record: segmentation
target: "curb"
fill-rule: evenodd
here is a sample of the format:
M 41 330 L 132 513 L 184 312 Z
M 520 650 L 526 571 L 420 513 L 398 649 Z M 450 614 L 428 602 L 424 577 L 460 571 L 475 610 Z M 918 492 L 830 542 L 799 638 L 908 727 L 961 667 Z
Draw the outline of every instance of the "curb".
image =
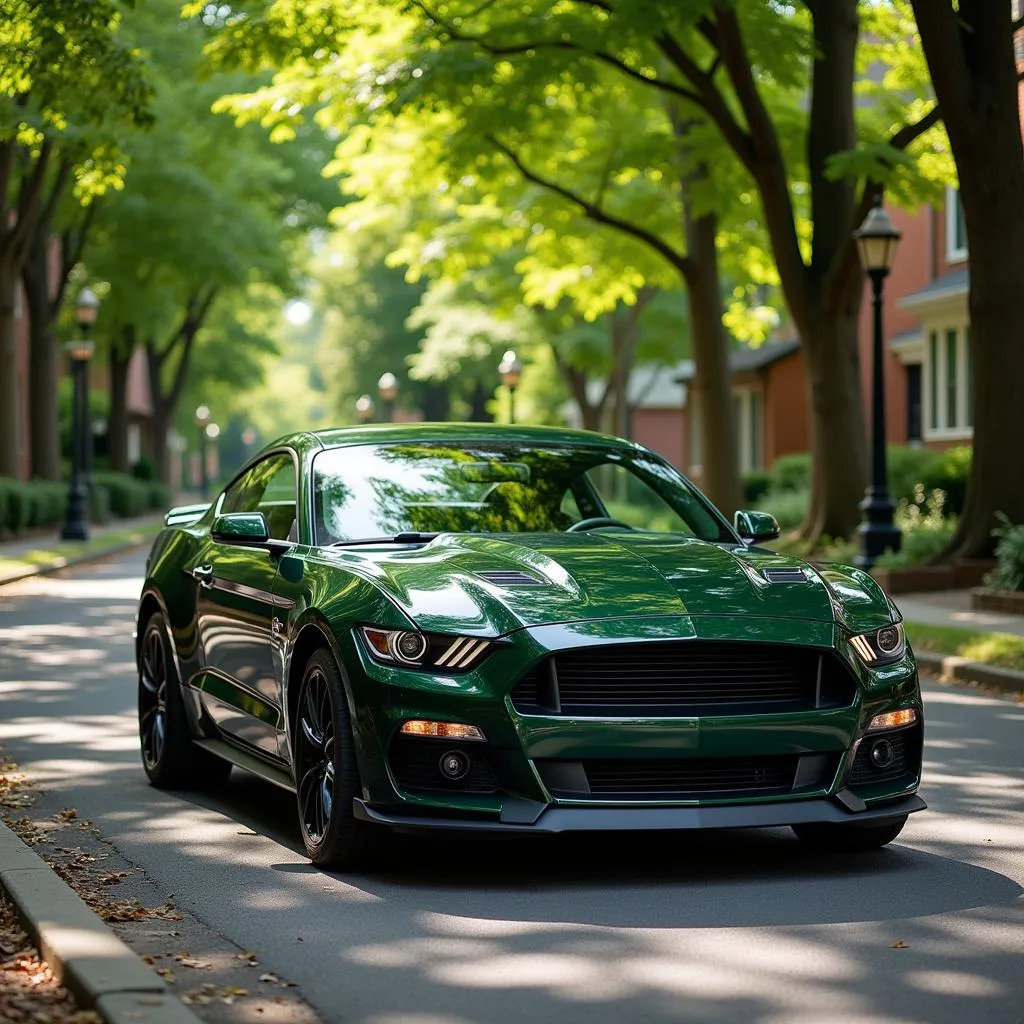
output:
M 164 981 L 135 955 L 65 882 L 7 826 L 0 821 L 0 886 L 14 907 L 22 923 L 57 979 L 74 994 L 84 1008 L 96 1010 L 108 1024 L 200 1024 L 199 1019 L 169 991 Z
M 914 656 L 920 668 L 933 672 L 941 678 L 965 682 L 979 683 L 1009 693 L 1024 691 L 1024 672 L 1001 668 L 967 660 L 961 657 L 941 654 L 924 650 L 914 650 Z
M 40 566 L 6 575 L 0 576 L 0 589 L 4 586 L 35 577 L 48 575 L 66 569 L 96 561 L 143 546 L 155 537 L 155 533 L 151 535 L 140 535 L 134 540 L 122 542 L 110 546 L 61 559 L 53 564 Z

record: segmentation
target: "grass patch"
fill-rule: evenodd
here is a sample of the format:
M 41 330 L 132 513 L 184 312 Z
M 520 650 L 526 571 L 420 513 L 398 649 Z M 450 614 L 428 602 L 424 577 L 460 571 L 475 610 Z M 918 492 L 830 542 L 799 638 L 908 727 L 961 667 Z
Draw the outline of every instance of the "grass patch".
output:
M 85 541 L 58 541 L 23 552 L 14 558 L 0 556 L 0 582 L 32 571 L 59 568 L 80 557 L 98 555 L 134 544 L 138 544 L 157 534 L 162 527 L 162 522 L 130 529 L 106 531 Z
M 1024 637 L 1006 633 L 974 631 L 955 627 L 942 627 L 915 623 L 907 621 L 905 625 L 907 635 L 913 648 L 942 654 L 962 657 L 972 661 L 1003 668 L 1024 671 Z

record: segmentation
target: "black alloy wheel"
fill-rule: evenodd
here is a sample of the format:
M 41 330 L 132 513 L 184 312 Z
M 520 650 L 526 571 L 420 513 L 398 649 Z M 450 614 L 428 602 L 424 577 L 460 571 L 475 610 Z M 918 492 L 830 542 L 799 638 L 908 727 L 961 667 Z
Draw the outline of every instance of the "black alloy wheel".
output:
M 297 772 L 298 778 L 297 793 L 303 829 L 310 843 L 319 846 L 326 836 L 333 811 L 335 784 L 335 731 L 333 709 L 326 676 L 319 664 L 312 664 L 305 677 L 298 726 Z
M 330 652 L 322 649 L 314 653 L 304 669 L 296 710 L 294 729 L 294 757 L 298 814 L 303 841 L 310 860 L 319 867 L 351 870 L 370 866 L 377 862 L 378 842 L 385 830 L 354 818 L 352 808 L 353 800 L 360 791 L 351 724 L 341 678 Z
M 158 788 L 177 789 L 211 788 L 225 781 L 232 767 L 229 763 L 194 745 L 178 683 L 175 676 L 165 619 L 158 611 L 150 617 L 144 628 L 139 650 L 138 712 L 140 741 L 143 765 L 150 782 Z
M 141 645 L 139 671 L 139 727 L 143 761 L 148 775 L 158 770 L 165 745 L 167 704 L 167 660 L 161 631 L 151 619 Z

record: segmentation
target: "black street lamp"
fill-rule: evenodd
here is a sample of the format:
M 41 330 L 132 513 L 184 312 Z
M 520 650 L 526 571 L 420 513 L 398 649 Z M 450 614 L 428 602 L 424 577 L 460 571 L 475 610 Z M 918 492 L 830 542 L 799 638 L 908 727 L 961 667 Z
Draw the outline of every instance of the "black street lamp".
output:
M 894 505 L 888 490 L 887 475 L 884 373 L 884 345 L 882 316 L 884 282 L 890 271 L 901 235 L 882 206 L 881 196 L 877 196 L 873 207 L 860 227 L 854 233 L 863 267 L 872 284 L 873 294 L 872 435 L 872 479 L 860 507 L 864 515 L 859 530 L 861 550 L 856 559 L 857 565 L 866 570 L 871 568 L 879 556 L 888 551 L 899 552 L 902 536 L 893 519 Z
M 398 382 L 396 376 L 390 372 L 386 372 L 378 379 L 378 393 L 384 407 L 385 421 L 392 422 L 394 414 L 394 405 L 398 391 Z
M 88 394 L 87 367 L 96 347 L 89 337 L 89 333 L 97 318 L 99 301 L 93 291 L 87 288 L 80 293 L 75 308 L 75 321 L 81 336 L 65 344 L 64 348 L 71 361 L 73 384 L 73 399 L 71 433 L 72 445 L 72 462 L 65 521 L 61 533 L 62 540 L 88 540 L 86 466 L 89 459 L 89 447 L 92 441 L 88 410 Z
M 201 498 L 206 498 L 208 491 L 208 473 L 206 453 L 207 426 L 210 420 L 211 413 L 208 405 L 200 404 L 195 411 L 195 421 L 198 431 L 198 447 L 200 466 L 200 478 Z
M 355 405 L 357 415 L 360 423 L 368 423 L 372 418 L 374 410 L 374 404 L 370 395 L 364 394 L 357 399 Z
M 509 395 L 509 421 L 512 425 L 516 422 L 515 413 L 515 394 L 523 369 L 523 364 L 518 358 L 514 350 L 510 349 L 505 351 L 498 367 L 498 371 L 503 384 L 507 387 Z

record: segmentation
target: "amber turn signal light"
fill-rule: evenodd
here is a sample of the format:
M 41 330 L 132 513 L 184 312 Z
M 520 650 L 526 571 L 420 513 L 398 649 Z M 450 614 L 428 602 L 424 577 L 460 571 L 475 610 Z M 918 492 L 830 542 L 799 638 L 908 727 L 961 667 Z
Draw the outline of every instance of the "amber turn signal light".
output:
M 401 725 L 400 732 L 405 735 L 485 742 L 485 737 L 482 731 L 475 725 L 426 720 L 407 720 Z

